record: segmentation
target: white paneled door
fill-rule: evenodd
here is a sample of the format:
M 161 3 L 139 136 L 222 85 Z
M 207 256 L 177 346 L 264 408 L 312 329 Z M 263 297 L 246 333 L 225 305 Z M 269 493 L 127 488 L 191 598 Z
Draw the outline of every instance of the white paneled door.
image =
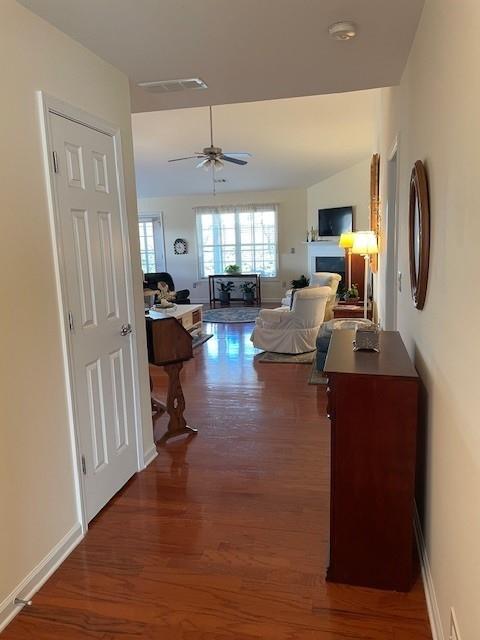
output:
M 137 470 L 131 332 L 128 313 L 125 262 L 114 141 L 111 136 L 52 113 L 50 117 L 55 164 L 55 180 L 62 249 L 62 267 L 64 271 L 70 330 L 70 354 L 76 428 L 81 449 L 87 520 L 91 520 Z

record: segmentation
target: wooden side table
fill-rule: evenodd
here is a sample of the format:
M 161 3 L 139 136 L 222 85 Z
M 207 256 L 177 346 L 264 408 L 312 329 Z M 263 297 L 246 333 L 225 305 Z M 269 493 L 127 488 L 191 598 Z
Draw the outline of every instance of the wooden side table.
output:
M 337 304 L 333 309 L 334 319 L 345 318 L 364 318 L 364 311 L 363 304 L 354 305 L 342 304 Z M 367 315 L 368 319 L 372 320 L 372 305 L 369 301 L 367 308 Z

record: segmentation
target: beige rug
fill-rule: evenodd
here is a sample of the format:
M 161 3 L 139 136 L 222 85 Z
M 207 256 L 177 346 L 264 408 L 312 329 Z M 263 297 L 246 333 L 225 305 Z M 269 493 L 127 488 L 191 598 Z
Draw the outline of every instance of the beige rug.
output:
M 262 352 L 254 356 L 254 361 L 264 363 L 275 363 L 298 364 L 309 364 L 314 362 L 316 351 L 300 354 L 285 354 L 269 352 Z

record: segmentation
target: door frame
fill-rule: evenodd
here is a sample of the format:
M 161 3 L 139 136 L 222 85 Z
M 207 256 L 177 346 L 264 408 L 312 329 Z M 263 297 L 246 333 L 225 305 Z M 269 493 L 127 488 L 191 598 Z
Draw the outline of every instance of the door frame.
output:
M 68 418 L 71 442 L 77 513 L 84 535 L 88 528 L 85 488 L 83 478 L 80 441 L 75 400 L 75 388 L 73 378 L 73 354 L 68 314 L 69 310 L 68 292 L 65 274 L 65 258 L 60 226 L 60 214 L 53 162 L 53 141 L 50 114 L 58 115 L 74 122 L 110 136 L 113 140 L 122 237 L 122 246 L 124 254 L 128 320 L 132 327 L 131 349 L 134 404 L 134 423 L 137 470 L 142 470 L 145 466 L 143 451 L 143 440 L 141 414 L 137 343 L 135 338 L 136 328 L 133 294 L 133 279 L 130 250 L 121 140 L 121 132 L 119 128 L 83 110 L 56 98 L 42 91 L 36 91 L 40 120 L 45 175 L 49 213 L 57 294 L 66 389 Z
M 399 137 L 398 134 L 395 138 L 387 158 L 386 173 L 386 202 L 387 200 L 385 227 L 386 246 L 387 252 L 385 263 L 385 273 L 384 277 L 385 293 L 385 318 L 389 322 L 384 322 L 386 330 L 397 330 L 398 292 L 399 279 L 398 272 L 398 235 L 399 213 L 399 179 L 400 173 L 399 150 Z M 394 179 L 395 183 L 395 198 L 391 200 L 390 183 L 390 179 Z M 394 271 L 391 283 L 388 278 L 390 270 L 389 267 L 392 259 L 396 270 Z M 390 203 L 394 203 L 394 213 L 395 217 L 392 229 L 391 210 Z M 393 175 L 391 171 L 391 164 L 395 159 L 395 174 Z M 387 310 L 390 304 L 390 311 Z

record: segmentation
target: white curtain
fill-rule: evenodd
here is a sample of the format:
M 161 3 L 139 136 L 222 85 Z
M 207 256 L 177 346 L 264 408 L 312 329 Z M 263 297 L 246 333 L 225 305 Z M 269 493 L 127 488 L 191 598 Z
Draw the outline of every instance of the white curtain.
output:
M 276 277 L 278 270 L 278 232 L 277 228 L 278 204 L 249 204 L 214 207 L 198 207 L 194 209 L 197 223 L 197 240 L 200 278 L 216 273 L 223 273 L 228 264 L 236 264 L 240 266 L 243 273 L 258 273 L 264 277 Z

